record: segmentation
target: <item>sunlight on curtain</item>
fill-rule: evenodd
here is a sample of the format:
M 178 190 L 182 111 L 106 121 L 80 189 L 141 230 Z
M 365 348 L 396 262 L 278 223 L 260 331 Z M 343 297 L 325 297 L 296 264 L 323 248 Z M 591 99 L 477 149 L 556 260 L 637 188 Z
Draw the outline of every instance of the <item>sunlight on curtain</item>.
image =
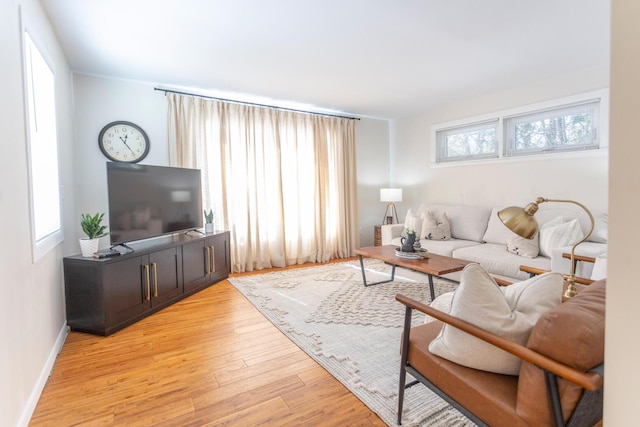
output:
M 359 245 L 358 238 L 356 163 L 354 120 L 307 114 L 168 93 L 169 155 L 171 165 L 201 169 L 203 180 L 203 206 L 214 209 L 216 229 L 230 230 L 232 271 L 238 272 L 310 262 L 320 262 L 352 256 Z

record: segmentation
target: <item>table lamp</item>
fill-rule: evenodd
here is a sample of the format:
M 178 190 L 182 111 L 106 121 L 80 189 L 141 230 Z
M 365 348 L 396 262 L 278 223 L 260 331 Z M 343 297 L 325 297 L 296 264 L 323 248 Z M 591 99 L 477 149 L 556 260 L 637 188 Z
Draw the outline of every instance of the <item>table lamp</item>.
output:
M 380 191 L 380 202 L 388 202 L 386 208 L 383 218 L 382 224 L 393 224 L 393 220 L 395 216 L 396 223 L 399 223 L 398 220 L 396 208 L 394 202 L 402 202 L 402 188 L 381 188 Z
M 575 267 L 576 265 L 574 257 L 575 248 L 580 244 L 587 240 L 593 231 L 595 223 L 593 215 L 585 206 L 578 202 L 570 200 L 554 199 L 549 199 L 538 197 L 535 202 L 529 203 L 523 208 L 514 206 L 506 208 L 498 212 L 499 218 L 509 229 L 523 238 L 532 239 L 536 234 L 538 230 L 538 224 L 533 215 L 538 211 L 538 205 L 545 202 L 571 203 L 581 207 L 589 216 L 591 223 L 591 228 L 582 239 L 578 241 L 572 246 L 570 259 L 571 265 L 570 274 L 567 280 L 568 286 L 564 296 L 570 298 L 577 294 L 575 283 Z

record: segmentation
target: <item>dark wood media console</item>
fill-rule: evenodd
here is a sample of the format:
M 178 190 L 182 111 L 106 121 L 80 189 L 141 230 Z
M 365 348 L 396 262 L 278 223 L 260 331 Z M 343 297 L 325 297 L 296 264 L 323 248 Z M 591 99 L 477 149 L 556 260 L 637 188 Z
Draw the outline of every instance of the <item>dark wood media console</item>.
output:
M 85 258 L 79 255 L 63 258 L 67 322 L 72 330 L 101 335 L 109 335 L 165 307 L 229 276 L 230 262 L 229 231 L 200 235 L 193 232 L 162 237 L 128 245 L 135 249 L 134 253 L 101 259 Z

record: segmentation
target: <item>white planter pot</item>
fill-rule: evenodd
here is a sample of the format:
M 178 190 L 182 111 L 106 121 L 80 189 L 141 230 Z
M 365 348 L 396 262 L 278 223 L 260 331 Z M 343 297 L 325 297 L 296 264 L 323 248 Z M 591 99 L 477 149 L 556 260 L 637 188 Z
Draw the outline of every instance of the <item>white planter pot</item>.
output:
M 99 244 L 99 238 L 94 239 L 82 238 L 79 240 L 81 251 L 83 257 L 92 257 L 94 253 L 98 250 Z
M 205 223 L 205 233 L 209 234 L 214 232 L 214 224 L 212 223 Z

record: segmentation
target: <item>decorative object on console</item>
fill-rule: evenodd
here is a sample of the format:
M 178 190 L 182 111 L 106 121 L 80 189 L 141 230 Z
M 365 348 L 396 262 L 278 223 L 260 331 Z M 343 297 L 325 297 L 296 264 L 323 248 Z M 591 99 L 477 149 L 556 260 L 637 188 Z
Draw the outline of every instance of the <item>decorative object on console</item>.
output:
M 576 265 L 575 258 L 575 248 L 580 244 L 587 240 L 593 231 L 595 226 L 595 221 L 591 212 L 582 204 L 576 201 L 561 199 L 549 199 L 538 197 L 535 202 L 529 203 L 523 208 L 514 206 L 506 208 L 498 212 L 498 216 L 503 223 L 512 231 L 524 238 L 531 239 L 538 233 L 538 224 L 533 216 L 538 210 L 538 205 L 542 203 L 548 202 L 569 203 L 577 205 L 585 211 L 589 217 L 591 224 L 590 230 L 582 237 L 577 240 L 573 245 L 571 249 L 571 260 L 570 274 L 567 279 L 568 285 L 567 289 L 565 293 L 565 297 L 570 298 L 577 294 L 575 283 L 575 269 Z
M 380 202 L 387 202 L 387 204 L 382 223 L 385 224 L 392 224 L 395 217 L 395 223 L 398 223 L 397 211 L 394 202 L 402 202 L 402 188 L 381 188 L 380 191 Z
M 125 121 L 116 121 L 110 123 L 103 127 L 99 134 L 98 141 L 99 147 L 101 151 L 108 159 L 118 162 L 137 163 L 146 157 L 150 148 L 149 138 L 143 129 L 137 125 L 133 123 Z
M 204 210 L 205 224 L 205 232 L 208 233 L 213 233 L 214 229 L 213 222 L 214 216 L 213 211 L 211 208 L 208 214 L 206 210 Z
M 99 242 L 100 238 L 108 234 L 106 231 L 107 227 L 101 224 L 105 213 L 97 213 L 93 216 L 85 213 L 81 215 L 81 220 L 80 224 L 83 231 L 88 237 L 79 239 L 82 255 L 84 257 L 92 257 L 94 253 L 98 250 Z

